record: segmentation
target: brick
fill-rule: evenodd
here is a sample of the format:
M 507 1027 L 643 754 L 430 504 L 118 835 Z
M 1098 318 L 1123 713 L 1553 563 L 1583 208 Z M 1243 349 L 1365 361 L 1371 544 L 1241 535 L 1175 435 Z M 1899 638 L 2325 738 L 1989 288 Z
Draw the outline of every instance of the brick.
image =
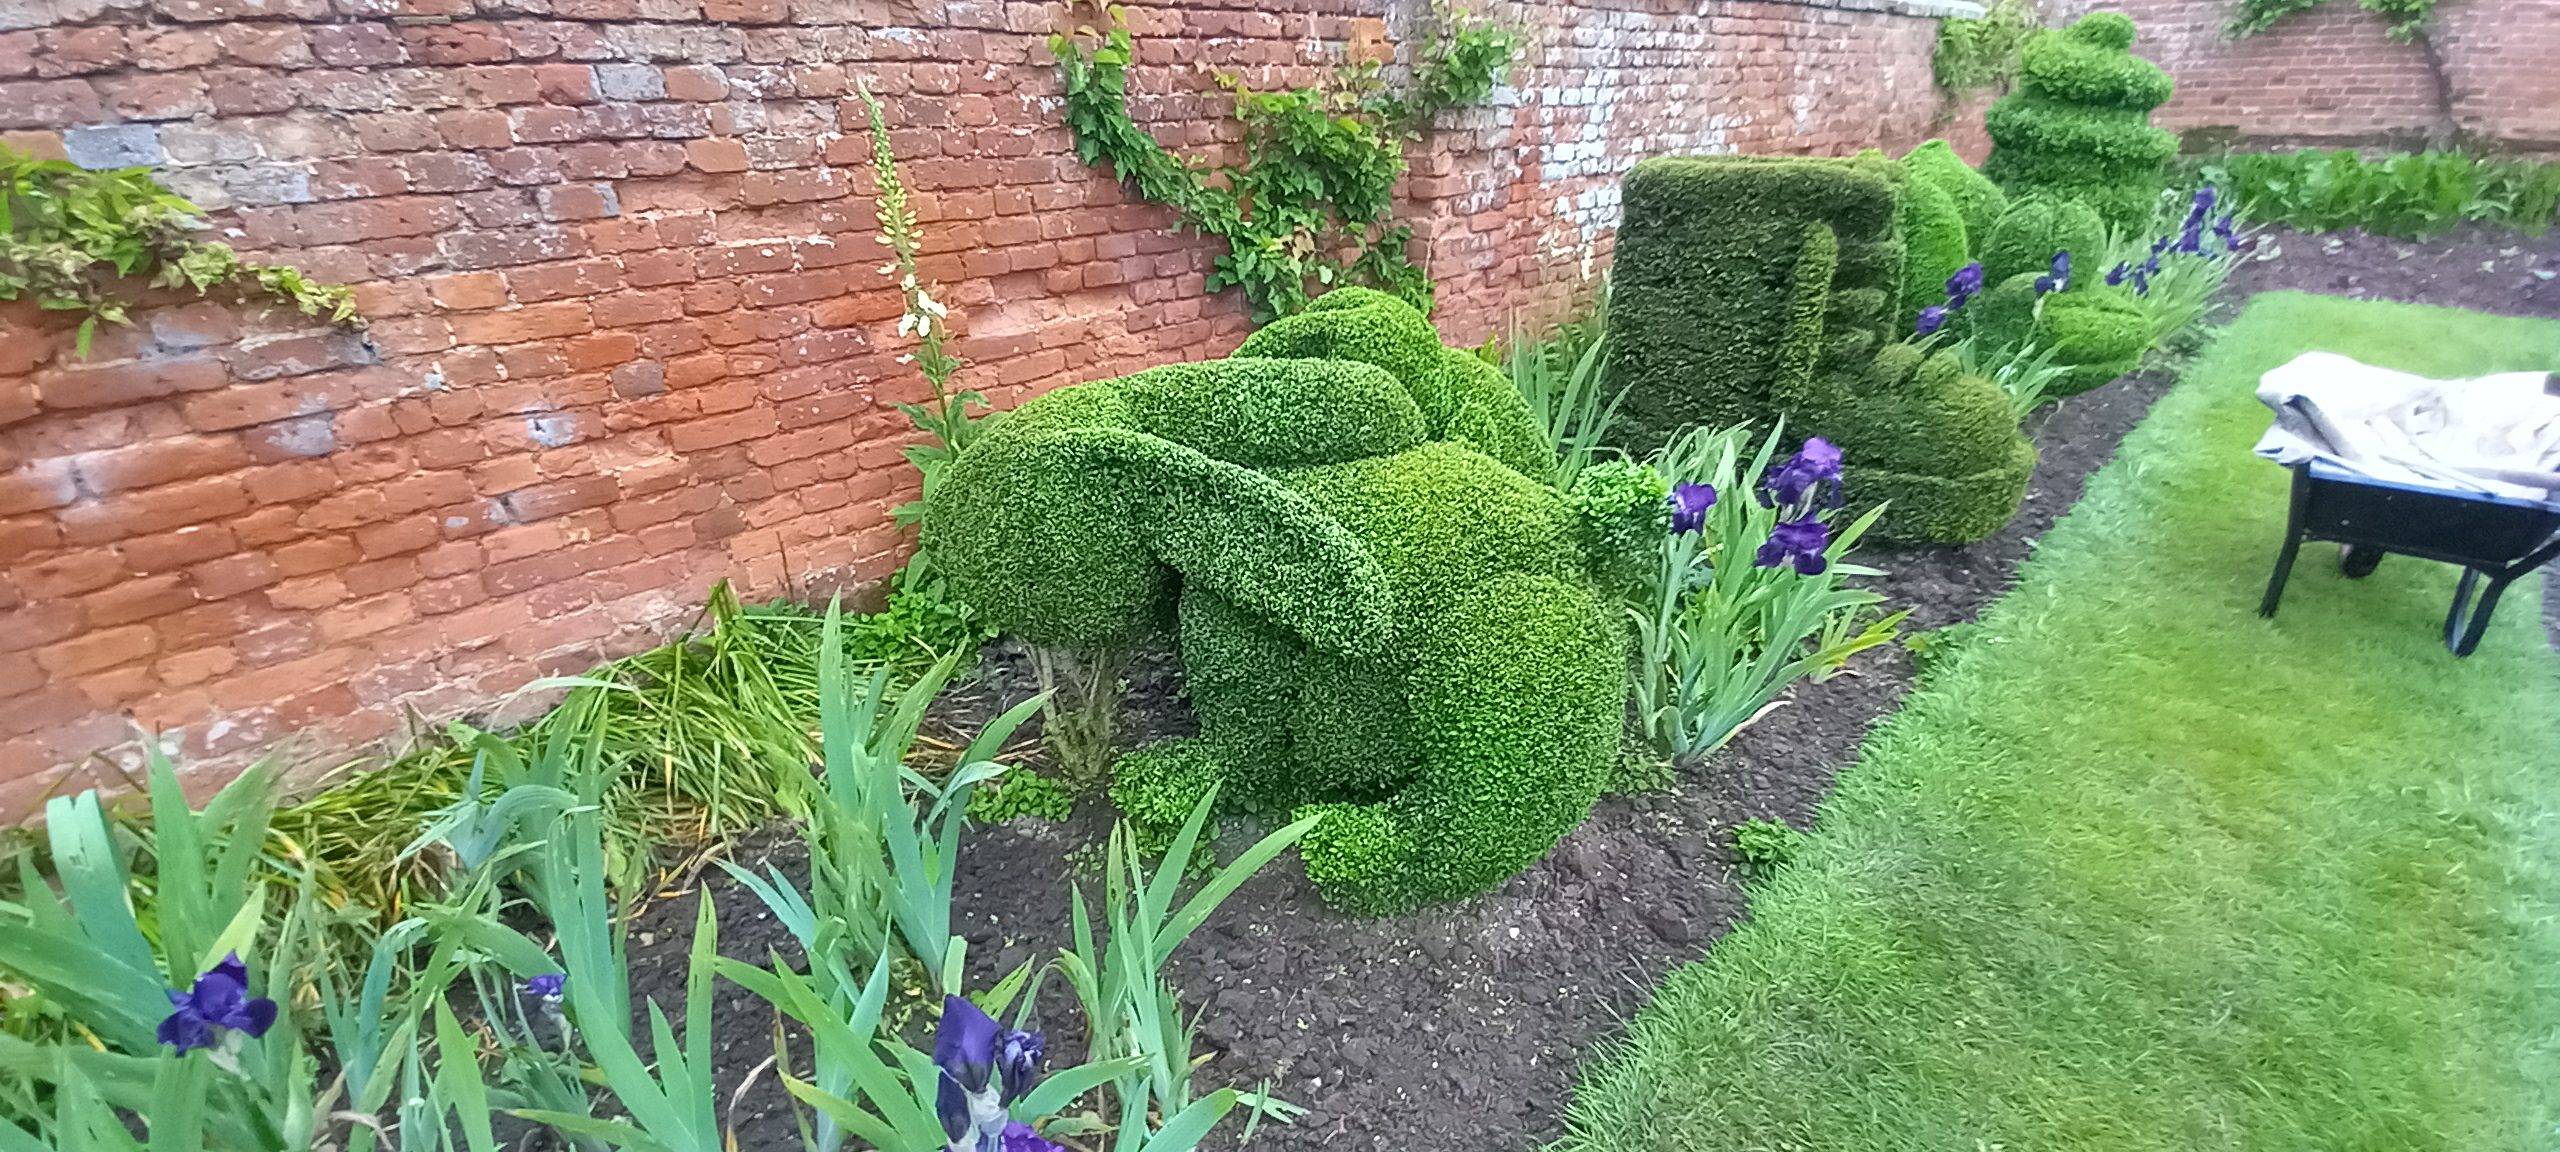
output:
M 43 377 L 38 384 L 39 403 L 46 409 L 70 409 L 111 407 L 220 388 L 229 381 L 222 363 L 209 359 L 183 359 L 76 365 Z
M 189 435 L 145 441 L 125 447 L 81 455 L 75 462 L 80 484 L 89 492 L 102 495 L 124 492 L 240 469 L 252 462 L 246 445 L 236 436 Z
M 685 142 L 686 163 L 697 170 L 710 173 L 733 173 L 746 171 L 751 163 L 744 143 L 734 139 L 698 139 Z
M 76 676 L 144 659 L 157 650 L 159 641 L 151 628 L 137 624 L 89 631 L 76 637 L 36 650 L 35 657 L 39 665 L 54 676 Z
M 579 301 L 561 301 L 520 307 L 509 310 L 457 316 L 454 321 L 455 338 L 467 343 L 485 345 L 502 345 L 582 333 L 592 329 L 593 322 L 589 306 Z

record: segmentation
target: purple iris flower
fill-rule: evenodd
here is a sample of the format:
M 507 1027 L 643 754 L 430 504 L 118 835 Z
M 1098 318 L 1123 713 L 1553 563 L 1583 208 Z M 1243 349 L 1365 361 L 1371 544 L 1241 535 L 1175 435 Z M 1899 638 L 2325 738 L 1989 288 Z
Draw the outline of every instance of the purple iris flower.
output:
M 549 973 L 534 976 L 526 980 L 522 986 L 523 995 L 538 1002 L 547 1011 L 556 1012 L 565 995 L 565 973 Z
M 2039 277 L 2035 284 L 2035 289 L 2038 296 L 2069 289 L 2072 266 L 2071 255 L 2067 250 L 2057 252 L 2052 259 L 2048 275 Z
M 1985 276 L 1983 265 L 1977 261 L 1966 265 L 1946 281 L 1945 286 L 1948 297 L 1958 309 L 1983 288 Z
M 2105 281 L 2108 286 L 2112 287 L 2121 286 L 2134 272 L 2134 267 L 2129 261 L 2119 263 L 2110 270 Z
M 1008 1146 L 1006 1107 L 1031 1087 L 1044 1051 L 1040 1033 L 1008 1030 L 964 997 L 947 996 L 932 1059 L 941 1072 L 937 1087 L 936 1112 L 954 1147 L 993 1152 Z
M 2135 293 L 2139 297 L 2147 297 L 2151 287 L 2150 277 L 2145 271 L 2137 270 L 2132 277 Z
M 2151 248 L 2151 256 L 2156 258 L 2170 250 L 2175 244 L 2175 237 L 2164 236 L 2155 240 Z
M 1824 554 L 1829 542 L 1829 527 L 1813 515 L 1808 514 L 1799 518 L 1778 523 L 1755 555 L 1755 566 L 1769 568 L 1791 564 L 1798 573 L 1807 576 L 1818 575 L 1827 570 L 1827 559 Z
M 2203 250 L 2203 224 L 2199 221 L 2190 221 L 2180 236 L 2175 250 L 2189 254 L 2201 254 Z
M 1000 1152 L 1066 1152 L 1062 1147 L 1043 1138 L 1027 1124 L 1016 1122 L 1007 1125 L 1001 1133 L 999 1146 Z
M 1672 510 L 1671 530 L 1674 535 L 1698 533 L 1703 530 L 1707 513 L 1717 501 L 1718 495 L 1712 486 L 1684 481 L 1674 485 L 1669 500 Z
M 2190 228 L 2202 223 L 2211 213 L 2216 204 L 2218 197 L 2216 190 L 2210 185 L 2197 190 L 2193 198 L 2189 219 Z
M 2160 275 L 2162 265 L 2159 257 L 2155 255 L 2146 261 L 2140 271 L 2145 278 Z
M 279 1011 L 273 1000 L 248 996 L 248 979 L 245 965 L 234 951 L 212 969 L 196 978 L 189 992 L 170 991 L 166 994 L 174 1010 L 157 1028 L 158 1042 L 173 1046 L 180 1052 L 213 1047 L 221 1030 L 239 1031 L 253 1038 L 262 1037 L 273 1024 Z
M 1918 335 L 1925 336 L 1934 335 L 1943 329 L 1950 316 L 1949 307 L 1942 305 L 1934 305 L 1924 309 L 1919 313 L 1915 327 Z
M 1828 489 L 1830 503 L 1839 502 L 1843 455 L 1839 447 L 1817 436 L 1808 438 L 1790 459 L 1764 476 L 1757 493 L 1763 506 L 1797 508 L 1819 489 Z

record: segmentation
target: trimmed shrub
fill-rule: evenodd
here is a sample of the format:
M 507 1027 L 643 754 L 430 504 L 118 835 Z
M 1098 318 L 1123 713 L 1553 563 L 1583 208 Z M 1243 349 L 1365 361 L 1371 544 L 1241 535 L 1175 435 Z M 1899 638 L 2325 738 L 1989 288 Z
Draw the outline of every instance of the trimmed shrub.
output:
M 2149 113 L 2173 94 L 2172 80 L 2156 66 L 2129 53 L 2136 26 L 2120 13 L 2102 12 L 2085 16 L 2066 30 L 2034 36 L 2022 51 L 2019 87 L 1986 112 L 1985 124 L 1994 145 L 1982 172 L 2014 196 L 2037 193 L 2067 197 L 2091 205 L 2109 223 L 2127 231 L 2149 226 L 2166 183 L 2165 166 L 2177 151 L 2174 136 L 2149 124 Z
M 2135 369 L 2150 346 L 2151 327 L 2148 316 L 2124 291 L 2095 283 L 2085 264 L 2077 285 L 2067 291 L 2044 296 L 2040 304 L 2033 284 L 2040 273 L 2022 273 L 1998 283 L 1966 310 L 1976 340 L 1993 349 L 2017 350 L 2032 344 L 2051 351 L 2053 362 L 2067 370 L 2047 387 L 2044 395 L 2055 398 L 2079 394 L 2108 383 Z
M 2103 260 L 2106 249 L 2106 225 L 2095 210 L 2079 202 L 2048 196 L 2032 196 L 2015 201 L 1977 246 L 1988 283 L 1998 284 L 2021 274 L 2042 274 L 2048 270 L 2056 253 L 2070 252 L 2078 263 L 2091 266 Z
M 1172 367 L 1062 389 L 1026 404 L 962 452 L 924 519 L 925 539 L 954 590 L 999 626 L 1039 642 L 1080 646 L 1118 642 L 1172 622 L 1201 734 L 1145 748 L 1121 760 L 1111 796 L 1137 822 L 1177 823 L 1213 784 L 1236 802 L 1325 813 L 1299 849 L 1329 900 L 1354 910 L 1389 911 L 1477 892 L 1525 868 L 1589 813 L 1617 747 L 1626 694 L 1624 629 L 1597 591 L 1584 541 L 1615 540 L 1610 524 L 1655 513 L 1618 506 L 1660 491 L 1606 472 L 1574 506 L 1522 469 L 1520 445 L 1544 451 L 1529 413 L 1505 380 L 1470 355 L 1444 348 L 1420 314 L 1391 296 L 1344 289 L 1254 335 L 1238 358 Z
M 1931 140 L 1910 151 L 1902 160 L 1910 180 L 1935 186 L 1952 200 L 1962 218 L 1970 244 L 1977 247 L 1984 242 L 2009 205 L 2007 197 L 1995 183 L 1968 164 L 1943 140 Z
M 1941 303 L 1947 295 L 1946 282 L 1971 261 L 1967 229 L 1956 200 L 1936 184 L 1906 172 L 1897 212 L 1896 231 L 1905 248 L 1906 263 L 1900 300 L 1894 314 L 1894 323 L 1908 326 L 1923 308 Z
M 2035 457 L 2005 396 L 1986 379 L 1964 374 L 1951 354 L 1932 358 L 1904 343 L 1890 314 L 1903 284 L 1906 256 L 1895 232 L 1902 173 L 1881 158 L 1658 158 L 1639 164 L 1625 183 L 1610 314 L 1612 380 L 1628 390 L 1621 423 L 1634 448 L 1649 451 L 1683 427 L 1786 421 L 1791 432 L 1824 436 L 1847 450 L 1861 499 L 1892 501 L 1884 526 L 1894 536 L 1948 541 L 1977 540 L 2007 522 L 2021 500 Z

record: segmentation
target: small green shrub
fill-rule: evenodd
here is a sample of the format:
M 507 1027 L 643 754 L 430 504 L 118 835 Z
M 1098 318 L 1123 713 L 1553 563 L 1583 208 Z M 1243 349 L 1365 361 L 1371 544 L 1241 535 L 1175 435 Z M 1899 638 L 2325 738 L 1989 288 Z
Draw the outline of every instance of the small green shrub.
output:
M 1600 602 L 1577 513 L 1547 483 L 1553 455 L 1518 391 L 1482 358 L 1444 346 L 1415 309 L 1381 292 L 1342 288 L 1253 335 L 1234 357 L 1060 389 L 1025 404 L 962 454 L 924 522 L 924 538 L 965 600 L 1029 640 L 1083 650 L 1173 628 L 1202 733 L 1122 757 L 1111 795 L 1138 824 L 1159 826 L 1215 788 L 1245 803 L 1322 815 L 1300 851 L 1330 901 L 1377 912 L 1476 892 L 1524 868 L 1588 813 L 1614 751 L 1626 693 L 1623 631 Z
M 2165 165 L 2176 153 L 2176 138 L 2149 124 L 2150 111 L 2171 97 L 2174 84 L 2158 67 L 2131 54 L 2135 25 L 2119 13 L 2101 12 L 2085 16 L 2066 30 L 2045 32 L 2032 38 L 2021 51 L 2021 85 L 1986 112 L 1985 124 L 1994 145 L 1983 172 L 2014 196 L 2039 193 L 2083 201 L 2114 226 L 2131 229 L 2149 223 L 2166 184 Z
M 2277 154 L 2231 154 L 2200 163 L 2194 173 L 2201 182 L 2224 189 L 2252 221 L 2318 231 L 2351 228 L 2402 238 L 2426 238 L 2465 223 L 2493 224 L 2540 236 L 2560 215 L 2560 164 L 2520 159 L 2481 158 L 2458 152 L 2399 153 L 2369 159 L 2351 151 L 2306 150 Z
M 2035 458 L 2004 395 L 1953 359 L 1896 342 L 1907 328 L 1892 315 L 1906 279 L 1903 249 L 1895 236 L 1901 172 L 1881 157 L 1849 158 L 1660 158 L 1639 164 L 1625 182 L 1611 310 L 1611 384 L 1628 390 L 1620 424 L 1631 448 L 1651 452 L 1687 428 L 1784 421 L 1790 430 L 1828 438 L 1860 462 L 1850 486 L 1860 504 L 1890 504 L 1883 531 L 1904 538 L 1965 542 L 1990 534 L 2015 514 Z
M 994 824 L 1026 819 L 1050 822 L 1064 821 L 1073 813 L 1074 798 L 1067 788 L 1050 778 L 1023 768 L 1018 768 L 980 786 L 970 797 L 967 811 L 970 819 L 981 823 Z
M 1734 851 L 1745 872 L 1755 878 L 1768 878 L 1788 864 L 1811 839 L 1808 834 L 1780 821 L 1763 818 L 1754 818 L 1737 825 L 1732 834 Z

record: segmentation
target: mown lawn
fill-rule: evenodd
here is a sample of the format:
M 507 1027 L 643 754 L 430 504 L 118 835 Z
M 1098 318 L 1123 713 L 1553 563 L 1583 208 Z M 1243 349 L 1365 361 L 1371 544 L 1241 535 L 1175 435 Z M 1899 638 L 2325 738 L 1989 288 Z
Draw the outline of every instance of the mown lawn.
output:
M 2543 642 L 2534 587 L 2518 585 L 2476 657 L 2456 662 L 2437 640 L 2452 570 L 2394 557 L 2370 580 L 2345 581 L 2328 546 L 2307 546 L 2279 619 L 2253 615 L 2285 515 L 2286 474 L 2247 453 L 2268 417 L 2250 394 L 2258 374 L 2314 346 L 2435 376 L 2560 366 L 2560 324 L 2282 293 L 2259 298 L 2157 409 L 2046 540 L 2012 592 L 1874 737 L 1827 804 L 1807 853 L 1755 894 L 1751 921 L 1667 981 L 1618 1049 L 1586 1070 L 1561 1152 L 1757 1149 L 2050 1152 L 2055 1149 L 2493 1150 L 2560 1145 L 2560 661 Z

